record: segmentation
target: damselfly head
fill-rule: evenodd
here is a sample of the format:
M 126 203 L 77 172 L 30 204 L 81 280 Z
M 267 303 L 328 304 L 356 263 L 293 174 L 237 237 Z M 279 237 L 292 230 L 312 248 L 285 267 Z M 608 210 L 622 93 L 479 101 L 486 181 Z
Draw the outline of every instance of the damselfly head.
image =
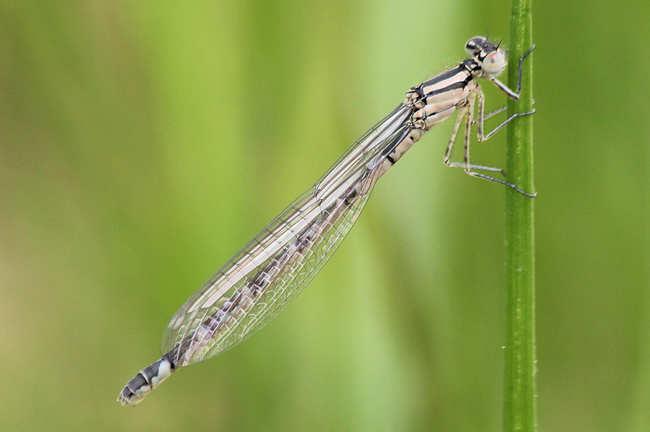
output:
M 471 56 L 479 61 L 484 72 L 489 75 L 496 76 L 500 74 L 505 68 L 507 64 L 506 59 L 506 52 L 497 46 L 490 42 L 484 37 L 479 36 L 470 39 L 466 44 L 466 52 Z
M 497 49 L 493 51 L 488 53 L 484 57 L 479 54 L 479 60 L 481 61 L 483 69 L 486 73 L 492 76 L 496 76 L 500 74 L 505 68 L 507 64 L 506 59 L 506 54 L 502 49 Z M 485 51 L 481 52 L 485 54 Z

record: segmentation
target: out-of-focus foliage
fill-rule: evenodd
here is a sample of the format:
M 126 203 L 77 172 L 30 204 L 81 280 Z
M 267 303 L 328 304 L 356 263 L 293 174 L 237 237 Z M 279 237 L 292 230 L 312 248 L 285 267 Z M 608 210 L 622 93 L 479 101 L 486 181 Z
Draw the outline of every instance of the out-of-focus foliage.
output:
M 437 127 L 383 179 L 348 240 L 306 292 L 273 323 L 244 344 L 212 360 L 180 371 L 133 411 L 114 402 L 125 381 L 158 357 L 158 340 L 170 316 L 199 285 L 296 196 L 312 184 L 358 136 L 400 102 L 406 89 L 464 58 L 463 42 L 480 33 L 507 40 L 508 2 L 252 1 L 20 1 L 0 5 L 0 416 L 3 431 L 259 430 L 270 431 L 500 431 L 501 414 L 503 319 L 503 188 L 443 167 L 441 160 L 452 124 Z M 639 2 L 537 2 L 534 18 L 535 118 L 539 404 L 540 431 L 647 431 L 650 427 L 650 300 L 648 286 L 649 61 L 645 51 L 649 5 Z M 503 136 L 474 147 L 474 161 L 503 166 Z M 503 104 L 503 96 L 484 85 L 491 109 Z

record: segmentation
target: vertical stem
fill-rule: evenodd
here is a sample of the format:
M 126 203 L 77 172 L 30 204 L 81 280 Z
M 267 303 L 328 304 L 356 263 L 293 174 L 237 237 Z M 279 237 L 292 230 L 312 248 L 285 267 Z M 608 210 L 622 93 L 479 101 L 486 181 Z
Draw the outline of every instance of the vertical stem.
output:
M 534 200 L 516 192 L 510 188 L 506 188 L 505 244 L 506 248 L 506 323 L 504 405 L 504 432 L 536 432 L 536 365 L 534 287 Z M 508 125 L 506 170 L 509 182 L 514 183 L 526 192 L 534 192 L 532 132 L 533 115 L 518 118 Z M 518 81 L 518 60 L 532 45 L 532 27 L 531 0 L 512 0 L 508 77 L 509 88 L 515 89 Z M 520 100 L 508 102 L 508 116 L 517 113 L 532 111 L 532 53 L 524 61 Z

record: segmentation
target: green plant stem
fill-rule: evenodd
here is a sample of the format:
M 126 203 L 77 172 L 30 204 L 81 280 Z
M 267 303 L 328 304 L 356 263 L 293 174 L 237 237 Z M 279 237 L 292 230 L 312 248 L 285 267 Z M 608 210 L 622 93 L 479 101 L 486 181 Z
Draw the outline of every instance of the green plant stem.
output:
M 505 353 L 504 415 L 504 432 L 536 432 L 536 368 L 534 286 L 535 279 L 534 264 L 534 200 L 507 187 L 505 224 L 506 268 L 506 330 Z M 532 115 L 517 118 L 508 125 L 506 169 L 508 180 L 528 192 L 534 192 L 533 178 Z M 510 35 L 508 81 L 510 88 L 516 89 L 518 77 L 518 60 L 532 45 L 532 27 L 531 0 L 513 0 Z M 508 115 L 532 111 L 532 57 L 532 53 L 524 61 L 520 101 L 508 101 Z

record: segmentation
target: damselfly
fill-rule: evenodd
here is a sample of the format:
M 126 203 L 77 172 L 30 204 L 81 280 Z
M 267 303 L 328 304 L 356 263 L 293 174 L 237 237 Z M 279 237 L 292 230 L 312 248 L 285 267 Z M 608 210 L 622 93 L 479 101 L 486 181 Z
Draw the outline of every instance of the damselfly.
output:
M 511 99 L 518 100 L 521 89 L 521 72 L 524 58 L 533 50 L 534 46 L 519 59 L 519 81 L 516 93 L 496 78 L 506 67 L 506 53 L 483 37 L 474 37 L 467 42 L 465 48 L 470 57 L 458 65 L 410 89 L 399 106 L 356 141 L 316 184 L 299 197 L 199 288 L 173 316 L 163 336 L 161 346 L 162 358 L 137 374 L 123 389 L 118 399 L 123 405 L 135 405 L 177 369 L 208 359 L 241 342 L 272 320 L 304 289 L 326 263 L 346 236 L 361 212 L 377 180 L 385 173 L 430 129 L 457 111 L 458 115 L 444 158 L 445 164 L 452 167 L 462 167 L 467 174 L 503 184 L 527 196 L 534 196 L 505 181 L 474 171 L 479 170 L 504 174 L 500 169 L 470 164 L 469 154 L 471 125 L 477 124 L 478 141 L 484 141 L 517 116 L 532 114 L 532 112 L 514 114 L 489 133 L 484 135 L 483 121 L 492 114 L 484 115 L 484 96 L 476 78 L 486 78 Z M 464 121 L 465 125 L 464 136 L 464 158 L 462 163 L 451 163 L 450 158 L 455 139 Z M 475 105 L 478 99 L 478 116 L 474 122 Z

